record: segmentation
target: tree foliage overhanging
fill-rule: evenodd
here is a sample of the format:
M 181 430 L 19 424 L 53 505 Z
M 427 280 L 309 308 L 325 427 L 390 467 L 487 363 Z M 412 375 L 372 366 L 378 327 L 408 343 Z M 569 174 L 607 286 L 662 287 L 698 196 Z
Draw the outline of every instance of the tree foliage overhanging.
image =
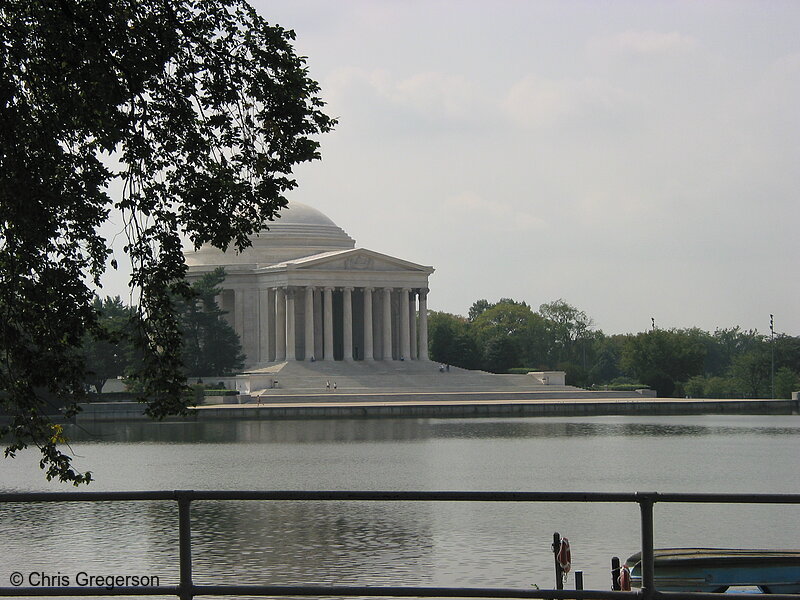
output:
M 76 483 L 90 481 L 91 473 L 78 473 L 58 446 L 64 440 L 47 415 L 55 405 L 66 405 L 68 416 L 84 393 L 85 366 L 80 347 L 85 336 L 104 337 L 92 293 L 107 265 L 117 268 L 108 241 L 98 232 L 113 210 L 121 212 L 132 268 L 131 285 L 138 297 L 138 318 L 133 340 L 142 358 L 137 377 L 151 417 L 184 412 L 181 338 L 176 304 L 191 293 L 184 280 L 183 237 L 196 247 L 208 243 L 220 249 L 247 247 L 248 236 L 259 230 L 286 204 L 284 193 L 296 185 L 291 175 L 294 165 L 319 158 L 317 136 L 336 124 L 323 113 L 317 84 L 309 78 L 304 59 L 293 52 L 294 32 L 267 23 L 243 0 L 7 0 L 0 5 L 0 206 L 3 210 L 0 237 L 0 387 L 4 409 L 13 419 L 0 433 L 8 441 L 6 456 L 33 444 L 41 450 L 41 465 L 48 477 Z M 123 190 L 114 198 L 108 190 L 115 185 Z
M 567 371 L 567 383 L 582 387 L 616 387 L 623 390 L 646 386 L 656 390 L 659 396 L 684 396 L 720 398 L 767 397 L 787 398 L 800 387 L 800 338 L 778 333 L 773 340 L 755 331 L 745 331 L 738 327 L 717 330 L 711 333 L 696 328 L 680 329 L 656 329 L 631 335 L 607 335 L 593 328 L 592 318 L 561 299 L 541 305 L 536 312 L 526 303 L 503 297 L 495 303 L 482 299 L 474 302 L 466 317 L 433 311 L 429 317 L 430 356 L 435 361 L 471 369 L 481 369 L 497 373 L 554 369 Z M 774 384 L 772 376 L 772 352 L 775 356 Z

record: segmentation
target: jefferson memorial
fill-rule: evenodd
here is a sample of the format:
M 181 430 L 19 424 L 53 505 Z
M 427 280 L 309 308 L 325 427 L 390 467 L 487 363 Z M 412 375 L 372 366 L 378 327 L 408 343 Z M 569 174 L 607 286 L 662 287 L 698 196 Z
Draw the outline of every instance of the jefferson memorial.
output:
M 428 361 L 427 298 L 429 276 L 435 269 L 355 246 L 355 241 L 323 213 L 309 206 L 291 201 L 269 228 L 253 236 L 251 247 L 240 253 L 226 252 L 207 246 L 185 253 L 190 282 L 218 267 L 224 267 L 226 275 L 218 303 L 240 338 L 248 370 L 265 368 L 273 364 L 294 361 L 312 362 L 323 361 Z

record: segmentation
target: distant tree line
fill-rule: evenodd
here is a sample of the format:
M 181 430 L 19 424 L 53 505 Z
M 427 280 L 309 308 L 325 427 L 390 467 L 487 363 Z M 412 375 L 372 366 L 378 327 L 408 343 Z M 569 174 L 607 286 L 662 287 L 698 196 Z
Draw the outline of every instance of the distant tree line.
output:
M 429 339 L 431 360 L 465 368 L 501 373 L 541 370 L 562 370 L 566 372 L 567 383 L 581 387 L 622 389 L 640 387 L 654 388 L 660 397 L 770 398 L 787 398 L 800 387 L 800 337 L 778 334 L 771 338 L 755 331 L 735 327 L 707 332 L 698 328 L 676 329 L 654 329 L 636 334 L 607 335 L 594 327 L 592 319 L 585 313 L 561 299 L 541 305 L 536 312 L 526 303 L 503 297 L 496 304 L 483 299 L 472 304 L 466 317 L 433 310 L 429 316 Z
M 224 318 L 224 313 L 217 304 L 216 298 L 221 291 L 219 287 L 225 276 L 223 268 L 206 274 L 193 284 L 189 298 L 176 298 L 178 321 L 182 340 L 181 369 L 187 378 L 207 376 L 223 376 L 235 373 L 243 367 L 244 360 L 239 337 Z M 92 334 L 85 337 L 82 350 L 87 370 L 86 386 L 101 394 L 107 380 L 118 377 L 127 377 L 130 385 L 135 391 L 137 384 L 135 373 L 140 372 L 141 358 L 133 342 L 138 321 L 138 312 L 134 306 L 126 306 L 118 296 L 94 299 L 94 309 L 99 316 L 98 327 Z
M 737 398 L 769 398 L 787 398 L 800 387 L 800 338 L 777 333 L 774 338 L 737 327 L 706 332 L 698 328 L 651 330 L 634 334 L 605 335 L 586 313 L 561 299 L 541 305 L 535 312 L 526 302 L 504 298 L 494 303 L 481 299 L 472 304 L 466 317 L 432 310 L 429 314 L 429 355 L 434 362 L 498 373 L 556 370 L 565 370 L 568 384 L 586 388 L 634 389 L 641 386 L 655 389 L 660 397 Z M 191 300 L 179 300 L 183 371 L 188 378 L 231 375 L 242 368 L 244 361 L 240 341 L 216 302 L 225 273 L 221 268 L 193 283 Z M 89 374 L 86 384 L 101 393 L 107 379 L 136 373 L 138 357 L 132 341 L 137 311 L 117 298 L 95 299 L 95 308 L 100 316 L 101 329 L 86 338 L 83 350 Z M 135 389 L 136 379 L 129 380 Z

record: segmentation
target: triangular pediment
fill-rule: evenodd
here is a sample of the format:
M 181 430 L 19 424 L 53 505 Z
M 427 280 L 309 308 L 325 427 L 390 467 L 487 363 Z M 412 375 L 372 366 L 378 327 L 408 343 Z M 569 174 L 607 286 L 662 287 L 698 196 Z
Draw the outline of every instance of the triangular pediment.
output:
M 433 271 L 432 267 L 421 265 L 376 252 L 361 248 L 352 249 L 325 253 L 285 262 L 283 266 L 291 270 L 344 271 L 380 272 L 406 272 L 429 273 Z

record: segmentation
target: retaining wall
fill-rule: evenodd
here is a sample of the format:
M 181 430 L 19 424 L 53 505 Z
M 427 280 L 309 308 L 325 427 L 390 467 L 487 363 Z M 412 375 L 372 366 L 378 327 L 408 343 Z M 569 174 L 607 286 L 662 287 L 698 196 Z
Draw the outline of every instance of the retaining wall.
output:
M 395 400 L 390 402 L 355 402 L 343 400 L 325 403 L 293 403 L 261 405 L 248 404 L 198 407 L 191 409 L 186 417 L 170 417 L 168 421 L 205 421 L 229 419 L 267 419 L 412 418 L 519 417 L 629 415 L 768 414 L 798 414 L 798 400 L 683 400 L 667 399 L 657 400 L 624 398 L 620 399 L 575 400 L 519 401 L 512 402 L 416 401 Z M 98 403 L 86 406 L 76 418 L 77 423 L 147 420 L 140 403 Z

